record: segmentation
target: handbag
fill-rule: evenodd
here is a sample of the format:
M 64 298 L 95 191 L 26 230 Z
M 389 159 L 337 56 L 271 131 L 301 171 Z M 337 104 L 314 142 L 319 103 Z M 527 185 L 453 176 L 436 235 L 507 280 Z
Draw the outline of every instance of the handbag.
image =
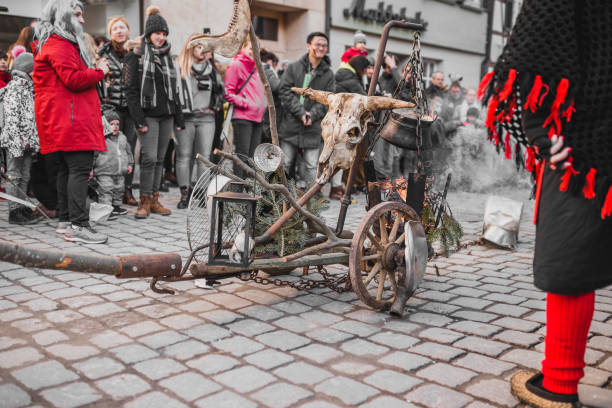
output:
M 221 141 L 227 140 L 229 133 L 229 129 L 232 117 L 233 117 L 234 105 L 229 103 L 229 107 L 224 121 L 222 130 L 220 138 L 221 138 Z M 241 85 L 236 93 L 238 95 L 242 90 L 248 83 L 252 77 L 255 72 L 256 68 L 255 66 L 247 78 L 245 82 Z

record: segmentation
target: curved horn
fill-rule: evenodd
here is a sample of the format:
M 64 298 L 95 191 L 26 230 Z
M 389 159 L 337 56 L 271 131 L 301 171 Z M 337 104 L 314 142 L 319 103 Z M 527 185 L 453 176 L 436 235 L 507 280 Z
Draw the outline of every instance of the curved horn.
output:
M 250 9 L 248 0 L 234 0 L 232 15 L 227 31 L 223 34 L 219 35 L 202 34 L 192 39 L 188 46 L 190 48 L 201 44 L 204 48 L 204 52 L 214 52 L 228 58 L 231 58 L 238 54 L 245 40 L 249 33 L 251 21 Z
M 305 96 L 317 102 L 329 106 L 329 96 L 333 94 L 332 92 L 324 91 L 314 90 L 310 88 L 300 88 L 292 87 L 291 90 L 296 93 L 300 95 Z
M 368 96 L 367 99 L 367 109 L 371 111 L 384 110 L 398 109 L 403 108 L 411 108 L 415 106 L 414 103 L 410 102 L 403 101 L 392 98 L 380 96 Z

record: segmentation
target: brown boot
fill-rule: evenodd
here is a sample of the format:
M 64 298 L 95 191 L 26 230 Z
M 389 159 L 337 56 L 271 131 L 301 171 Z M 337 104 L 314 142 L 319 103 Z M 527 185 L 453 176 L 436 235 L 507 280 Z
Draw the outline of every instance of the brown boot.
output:
M 171 214 L 171 210 L 162 206 L 159 202 L 159 192 L 154 192 L 152 198 L 150 207 L 150 211 L 153 213 L 162 215 L 166 216 Z
M 148 217 L 151 211 L 151 197 L 145 194 L 141 194 L 140 197 L 140 201 L 138 207 L 138 208 L 135 214 L 135 218 L 139 219 L 143 219 Z
M 133 196 L 132 189 L 133 188 L 128 188 L 126 187 L 124 191 L 123 199 L 123 203 L 128 205 L 131 206 L 137 206 L 138 204 L 138 200 L 137 202 Z

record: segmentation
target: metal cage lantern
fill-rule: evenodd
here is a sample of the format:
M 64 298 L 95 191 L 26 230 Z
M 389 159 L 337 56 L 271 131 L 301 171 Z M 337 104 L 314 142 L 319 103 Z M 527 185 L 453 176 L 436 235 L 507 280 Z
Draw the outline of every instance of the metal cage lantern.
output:
M 251 260 L 251 252 L 254 246 L 255 223 L 257 198 L 246 193 L 228 191 L 212 195 L 209 250 L 208 264 L 213 265 L 248 266 Z M 233 236 L 228 236 L 227 231 L 234 231 Z

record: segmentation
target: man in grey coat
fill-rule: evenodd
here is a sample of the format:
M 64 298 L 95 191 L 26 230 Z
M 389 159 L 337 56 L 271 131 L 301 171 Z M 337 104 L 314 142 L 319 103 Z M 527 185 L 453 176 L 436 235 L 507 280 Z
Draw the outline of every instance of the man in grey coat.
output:
M 295 163 L 298 149 L 302 150 L 304 165 L 299 174 L 301 180 L 309 185 L 314 182 L 321 143 L 321 122 L 327 111 L 327 107 L 310 99 L 296 94 L 291 91 L 291 87 L 310 88 L 317 90 L 333 92 L 335 87 L 334 80 L 334 74 L 330 67 L 331 63 L 327 55 L 328 47 L 328 37 L 322 32 L 313 32 L 307 36 L 307 45 L 308 53 L 288 66 L 282 77 L 280 87 L 280 94 L 283 110 L 283 115 L 279 132 L 281 147 L 285 155 L 285 168 L 288 173 Z

